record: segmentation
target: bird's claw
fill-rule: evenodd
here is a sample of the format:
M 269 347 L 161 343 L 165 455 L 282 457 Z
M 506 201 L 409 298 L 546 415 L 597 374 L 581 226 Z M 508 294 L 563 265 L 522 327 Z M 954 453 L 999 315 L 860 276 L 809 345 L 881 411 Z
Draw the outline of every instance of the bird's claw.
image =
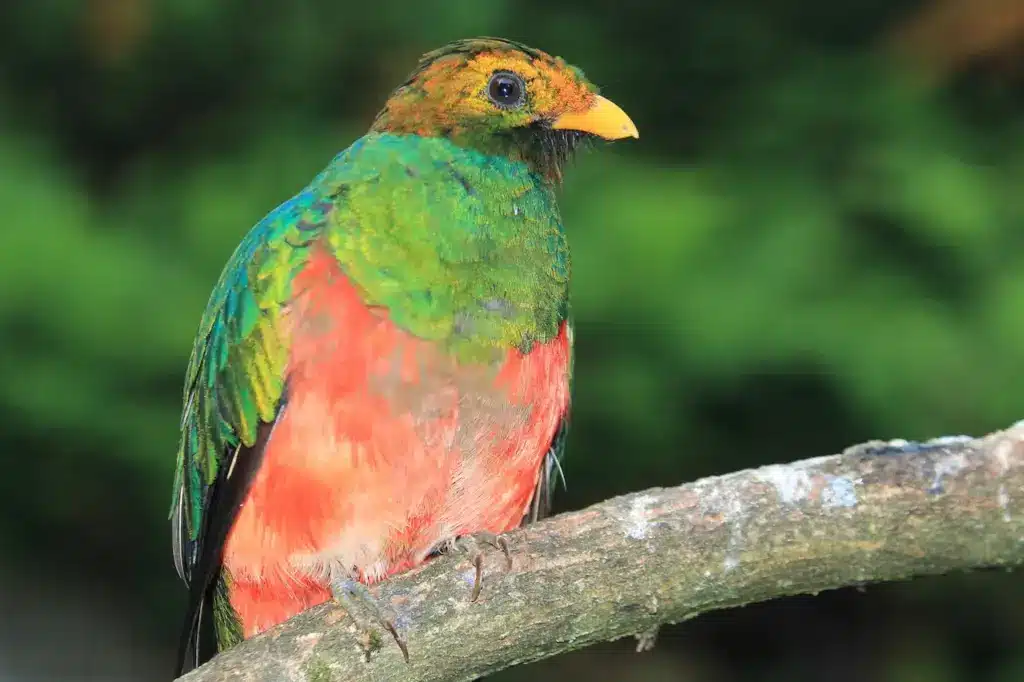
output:
M 406 662 L 410 660 L 406 639 L 395 623 L 397 616 L 389 609 L 380 605 L 364 583 L 359 580 L 353 572 L 332 579 L 330 584 L 333 597 L 345 610 L 352 619 L 360 633 L 364 650 L 368 656 L 375 647 L 373 645 L 376 635 L 373 625 L 378 625 L 390 633 L 400 649 Z
M 502 551 L 506 561 L 506 571 L 511 570 L 512 566 L 512 559 L 508 541 L 505 536 L 486 531 L 482 531 L 474 534 L 462 536 L 455 538 L 452 544 L 454 548 L 469 555 L 469 559 L 475 569 L 475 576 L 470 601 L 475 602 L 479 597 L 482 587 L 482 578 L 484 555 L 484 547 L 488 546 Z

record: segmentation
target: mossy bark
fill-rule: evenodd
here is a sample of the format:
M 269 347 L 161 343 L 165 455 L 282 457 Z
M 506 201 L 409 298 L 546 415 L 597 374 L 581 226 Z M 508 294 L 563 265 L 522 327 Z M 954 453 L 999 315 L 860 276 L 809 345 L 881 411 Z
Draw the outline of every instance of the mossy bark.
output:
M 459 682 L 598 642 L 651 631 L 660 624 L 678 622 L 711 611 L 779 597 L 855 585 L 992 566 L 1013 566 L 1024 562 L 1024 425 L 982 438 L 942 438 L 925 443 L 873 442 L 851 447 L 842 454 L 743 471 L 671 488 L 645 490 L 543 521 L 510 535 L 514 567 L 506 574 L 500 551 L 488 556 L 480 601 L 469 602 L 473 571 L 464 556 L 445 556 L 375 587 L 373 591 L 398 614 L 398 623 L 407 635 L 412 662 L 406 665 L 396 644 L 382 636 L 369 656 L 360 651 L 345 612 L 332 605 L 319 606 L 229 651 L 181 679 L 190 682 L 210 682 L 223 680 L 294 681 Z

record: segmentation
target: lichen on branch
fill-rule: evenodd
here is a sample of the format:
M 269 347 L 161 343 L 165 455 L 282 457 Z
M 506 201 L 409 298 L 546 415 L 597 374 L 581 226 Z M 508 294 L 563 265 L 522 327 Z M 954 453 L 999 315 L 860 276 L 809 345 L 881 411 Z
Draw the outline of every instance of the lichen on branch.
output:
M 336 605 L 324 604 L 228 651 L 180 679 L 186 682 L 229 681 L 460 682 L 599 642 L 643 633 L 646 637 L 660 624 L 679 622 L 709 611 L 801 593 L 991 566 L 1012 566 L 1024 562 L 1024 423 L 982 438 L 948 437 L 927 442 L 877 441 L 850 447 L 841 454 L 742 471 L 670 488 L 657 488 L 622 496 L 524 528 L 509 535 L 514 565 L 507 573 L 500 552 L 488 557 L 482 594 L 476 604 L 469 601 L 473 571 L 463 555 L 445 556 L 374 587 L 372 591 L 398 614 L 398 624 L 407 634 L 412 662 L 406 665 L 397 646 L 385 637 L 367 659 L 357 645 L 351 621 Z

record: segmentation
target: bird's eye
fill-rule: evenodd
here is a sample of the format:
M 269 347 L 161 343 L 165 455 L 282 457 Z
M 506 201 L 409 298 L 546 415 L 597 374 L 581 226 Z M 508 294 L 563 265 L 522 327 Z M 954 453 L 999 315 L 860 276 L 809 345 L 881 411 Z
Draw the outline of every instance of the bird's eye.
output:
M 510 72 L 498 72 L 492 75 L 488 85 L 488 95 L 491 101 L 498 107 L 502 109 L 515 109 L 521 107 L 525 101 L 525 84 L 519 76 Z

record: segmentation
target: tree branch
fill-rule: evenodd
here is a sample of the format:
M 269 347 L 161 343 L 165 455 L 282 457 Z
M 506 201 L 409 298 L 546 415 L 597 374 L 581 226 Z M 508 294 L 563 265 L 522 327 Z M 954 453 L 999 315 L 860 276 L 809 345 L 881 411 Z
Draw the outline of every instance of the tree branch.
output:
M 506 574 L 500 552 L 488 555 L 480 600 L 469 603 L 472 571 L 464 556 L 445 556 L 372 588 L 384 604 L 390 604 L 407 634 L 412 662 L 406 664 L 392 640 L 383 638 L 368 662 L 356 646 L 352 625 L 344 611 L 330 604 L 319 606 L 224 653 L 181 679 L 188 682 L 231 680 L 288 681 L 462 682 L 515 665 L 692 618 L 702 613 L 780 597 L 873 582 L 1024 562 L 1024 425 L 981 438 L 949 437 L 921 443 L 875 441 L 846 449 L 845 453 L 704 479 L 675 488 L 649 490 L 615 498 L 576 512 L 563 514 L 511 534 L 513 569 Z

